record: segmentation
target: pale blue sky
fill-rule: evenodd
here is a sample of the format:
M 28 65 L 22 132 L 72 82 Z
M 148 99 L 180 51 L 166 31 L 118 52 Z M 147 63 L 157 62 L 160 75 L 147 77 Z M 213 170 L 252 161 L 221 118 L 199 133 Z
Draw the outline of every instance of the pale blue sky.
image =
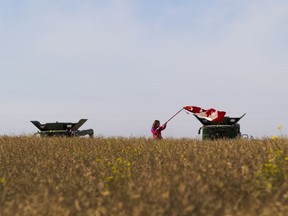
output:
M 34 0 L 8 1 L 0 0 L 0 60 L 1 82 L 0 133 L 9 135 L 30 134 L 38 130 L 29 121 L 38 120 L 43 123 L 58 121 L 76 122 L 81 118 L 89 118 L 82 128 L 93 128 L 96 136 L 150 136 L 150 127 L 155 118 L 164 122 L 185 105 L 193 105 L 208 109 L 213 108 L 226 111 L 228 116 L 240 116 L 247 113 L 241 121 L 241 132 L 258 137 L 288 134 L 287 70 L 288 42 L 288 0 L 206 0 L 201 1 L 185 0 L 106 0 L 54 0 L 48 1 Z M 163 133 L 163 137 L 200 137 L 197 133 L 201 125 L 194 116 L 182 112 L 169 123 L 167 128 Z M 279 125 L 283 127 L 282 131 L 276 130 Z

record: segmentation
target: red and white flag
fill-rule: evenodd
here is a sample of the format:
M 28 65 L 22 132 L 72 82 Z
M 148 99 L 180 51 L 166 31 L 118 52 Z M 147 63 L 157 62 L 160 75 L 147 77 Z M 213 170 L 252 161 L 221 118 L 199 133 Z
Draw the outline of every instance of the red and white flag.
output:
M 198 117 L 208 119 L 206 120 L 217 122 L 221 122 L 226 113 L 225 111 L 219 111 L 212 108 L 211 108 L 207 110 L 201 108 L 196 106 L 184 106 L 186 107 L 182 107 L 186 110 L 193 113 L 198 116 Z

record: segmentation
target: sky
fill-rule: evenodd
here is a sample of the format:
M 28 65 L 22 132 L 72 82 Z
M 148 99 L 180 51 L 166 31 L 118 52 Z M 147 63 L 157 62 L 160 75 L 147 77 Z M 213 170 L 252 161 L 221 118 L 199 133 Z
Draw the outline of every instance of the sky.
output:
M 83 117 L 89 120 L 79 129 L 93 129 L 96 136 L 151 137 L 150 127 L 156 118 L 163 123 L 186 105 L 198 106 L 205 109 L 211 108 L 226 111 L 226 116 L 237 117 L 247 114 L 239 121 L 242 133 L 253 137 L 288 136 L 288 102 L 287 98 L 288 60 L 288 0 L 176 0 L 49 0 L 18 0 L 12 1 L 0 0 L 0 72 L 1 78 L 0 135 L 29 135 L 38 131 L 30 121 L 37 120 L 43 123 L 59 121 L 68 122 L 76 122 Z M 182 111 L 168 123 L 166 130 L 162 132 L 163 137 L 186 138 L 199 138 L 198 129 L 203 125 L 192 115 Z

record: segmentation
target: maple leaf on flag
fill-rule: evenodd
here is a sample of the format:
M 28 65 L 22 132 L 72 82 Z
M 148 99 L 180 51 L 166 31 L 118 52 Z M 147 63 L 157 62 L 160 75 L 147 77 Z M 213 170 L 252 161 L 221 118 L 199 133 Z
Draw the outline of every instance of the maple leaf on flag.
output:
M 193 106 L 185 106 L 184 109 L 195 114 L 196 115 L 201 118 L 204 118 L 210 121 L 217 122 L 221 122 L 224 117 L 226 113 L 225 111 L 219 111 L 212 108 L 208 109 L 208 110 L 200 108 L 201 107 Z

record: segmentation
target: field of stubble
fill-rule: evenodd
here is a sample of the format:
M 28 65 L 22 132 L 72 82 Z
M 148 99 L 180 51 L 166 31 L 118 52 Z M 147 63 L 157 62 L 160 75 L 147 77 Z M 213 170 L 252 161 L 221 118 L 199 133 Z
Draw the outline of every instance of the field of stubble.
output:
M 272 216 L 287 215 L 288 209 L 288 139 L 234 140 L 204 141 L 189 139 L 169 139 L 158 142 L 143 138 L 54 138 L 22 137 L 7 137 L 0 137 L 0 216 L 57 215 L 100 215 L 114 216 L 129 215 L 154 216 L 163 215 L 167 216 L 216 215 L 222 216 L 253 215 Z

